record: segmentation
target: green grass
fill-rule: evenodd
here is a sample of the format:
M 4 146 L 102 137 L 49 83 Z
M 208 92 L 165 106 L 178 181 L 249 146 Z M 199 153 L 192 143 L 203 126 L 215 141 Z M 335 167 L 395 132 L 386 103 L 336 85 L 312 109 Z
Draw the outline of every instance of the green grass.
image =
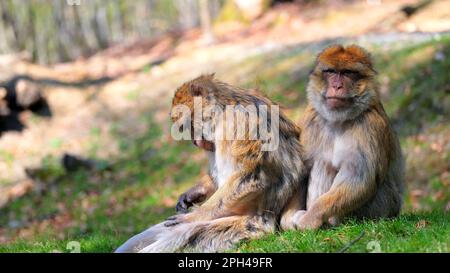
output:
M 293 231 L 271 234 L 261 239 L 240 244 L 234 251 L 244 253 L 255 252 L 378 252 L 450 252 L 450 230 L 448 224 L 450 220 L 450 215 L 439 212 L 431 213 L 407 214 L 395 219 L 387 220 L 358 222 L 352 221 L 338 227 L 305 232 Z M 79 244 L 80 252 L 111 252 L 127 238 L 116 234 L 94 232 L 88 235 L 75 237 L 71 239 L 57 240 L 43 237 L 33 242 L 21 240 L 9 245 L 0 245 L 0 252 L 73 252 L 78 250 L 72 246 Z
M 81 253 L 108 253 L 113 251 L 119 245 L 123 243 L 123 239 L 115 237 L 113 234 L 102 234 L 91 234 L 87 236 L 80 236 L 71 240 L 66 239 L 60 240 L 56 240 L 53 238 L 47 238 L 43 237 L 32 241 L 19 240 L 13 244 L 9 245 L 0 245 L 0 252 L 15 253 Z
M 372 252 L 376 251 L 387 252 L 450 252 L 450 229 L 449 225 L 450 217 L 449 213 L 437 212 L 431 213 L 405 214 L 398 218 L 376 221 L 365 221 L 361 222 L 351 221 L 338 227 L 304 232 L 292 231 L 269 235 L 262 239 L 244 243 L 238 248 L 238 252 L 339 252 L 343 251 L 350 252 Z M 362 238 L 358 239 L 362 234 Z
M 41 169 L 35 172 L 39 185 L 38 189 L 12 202 L 0 209 L 0 243 L 0 252 L 72 252 L 67 243 L 75 241 L 80 243 L 80 252 L 110 252 L 131 236 L 173 214 L 177 196 L 198 180 L 206 165 L 206 158 L 188 142 L 176 142 L 170 139 L 163 124 L 158 124 L 150 118 L 155 114 L 150 111 L 141 114 L 148 123 L 148 130 L 142 134 L 136 135 L 121 129 L 121 124 L 112 127 L 110 134 L 116 139 L 122 154 L 94 170 L 66 173 L 59 165 L 58 160 L 49 156 L 43 160 Z M 374 46 L 369 48 L 374 53 L 381 82 L 389 90 L 382 95 L 387 112 L 392 117 L 407 159 L 407 178 L 409 191 L 405 195 L 404 213 L 397 219 L 376 221 L 348 222 L 339 227 L 324 229 L 314 232 L 285 232 L 268 235 L 261 239 L 243 243 L 233 250 L 239 252 L 336 252 L 348 245 L 347 252 L 371 252 L 371 246 L 379 244 L 381 252 L 449 252 L 450 237 L 449 212 L 444 212 L 450 201 L 449 162 L 450 156 L 445 140 L 450 135 L 449 104 L 450 38 L 444 35 L 441 40 L 384 49 Z M 273 99 L 287 106 L 288 115 L 294 119 L 298 118 L 306 103 L 305 87 L 314 52 L 304 51 L 299 47 L 287 53 L 264 55 L 252 58 L 239 65 L 233 72 L 239 75 L 239 67 L 244 67 L 250 71 L 249 81 L 241 84 L 251 87 L 255 82 Z M 92 157 L 97 152 L 95 142 L 101 141 L 98 129 L 92 129 Z M 56 148 L 61 145 L 54 139 L 49 145 Z M 352 244 L 348 244 L 364 231 L 364 235 Z M 422 191 L 418 197 L 409 193 L 414 190 Z M 0 153 L 0 158 L 8 160 L 9 155 Z M 443 54 L 445 58 L 435 58 L 437 53 Z M 443 138 L 444 150 L 439 150 L 441 143 Z

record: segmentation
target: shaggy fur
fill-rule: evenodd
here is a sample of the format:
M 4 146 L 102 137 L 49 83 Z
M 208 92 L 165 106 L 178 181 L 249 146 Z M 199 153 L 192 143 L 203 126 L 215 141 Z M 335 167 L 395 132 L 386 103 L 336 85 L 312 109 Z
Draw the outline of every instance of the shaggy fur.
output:
M 295 191 L 300 190 L 300 183 L 305 175 L 305 170 L 302 157 L 303 152 L 299 143 L 300 129 L 280 113 L 279 122 L 279 146 L 274 150 L 266 151 L 261 148 L 268 140 L 253 139 L 233 140 L 224 140 L 208 139 L 210 167 L 208 178 L 204 178 L 193 190 L 196 194 L 194 199 L 207 199 L 205 203 L 195 208 L 189 213 L 176 215 L 132 238 L 116 251 L 119 252 L 169 252 L 186 251 L 213 252 L 227 250 L 240 240 L 256 238 L 266 233 L 275 231 L 277 223 L 283 209 Z M 193 111 L 195 97 L 201 97 L 203 101 L 203 111 L 207 111 L 210 107 L 218 107 L 225 111 L 227 105 L 255 106 L 266 105 L 270 111 L 272 102 L 255 90 L 245 90 L 219 81 L 211 75 L 205 75 L 184 84 L 176 91 L 173 101 L 173 106 L 186 105 Z M 173 113 L 173 120 L 185 124 L 188 119 L 194 128 L 193 117 L 186 117 Z M 266 120 L 258 116 L 258 124 L 264 123 L 269 129 L 275 123 L 270 118 Z M 213 119 L 218 132 L 228 126 L 219 119 Z M 201 141 L 206 141 L 207 136 L 203 135 Z

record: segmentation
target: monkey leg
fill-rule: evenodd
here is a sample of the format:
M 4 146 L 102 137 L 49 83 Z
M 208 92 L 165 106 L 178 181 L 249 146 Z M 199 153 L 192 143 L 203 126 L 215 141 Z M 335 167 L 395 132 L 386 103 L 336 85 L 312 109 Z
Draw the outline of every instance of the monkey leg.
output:
M 285 208 L 281 216 L 280 225 L 283 230 L 290 230 L 295 229 L 295 225 L 299 220 L 301 216 L 303 216 L 306 211 L 306 187 L 301 187 L 292 197 L 290 201 Z
M 261 181 L 247 178 L 241 174 L 238 173 L 231 176 L 228 182 L 227 182 L 221 187 L 202 205 L 191 212 L 186 214 L 181 214 L 173 216 L 167 219 L 166 225 L 171 226 L 183 223 L 195 221 L 210 220 L 227 216 L 253 214 L 257 209 L 259 200 L 266 189 Z
M 306 210 L 306 192 L 303 196 L 300 193 L 296 192 L 291 199 L 283 211 L 280 221 L 281 228 L 284 230 L 294 230 L 297 228 L 297 224 L 307 211 Z M 341 218 L 337 216 L 333 216 L 328 219 L 328 223 L 333 226 L 338 226 L 341 222 Z M 299 190 L 304 190 L 304 188 L 300 188 Z
M 398 216 L 400 214 L 402 202 L 402 194 L 400 190 L 392 186 L 394 183 L 390 181 L 387 181 L 379 186 L 375 195 L 370 201 L 366 203 L 361 207 L 350 213 L 350 216 L 359 219 L 374 219 L 394 217 Z
M 115 253 L 134 253 L 138 252 L 146 246 L 151 244 L 157 240 L 157 236 L 165 232 L 169 232 L 170 228 L 165 226 L 163 221 L 162 223 L 155 225 L 140 233 L 134 236 L 125 242 L 125 243 L 115 250 Z
M 360 181 L 360 183 L 356 183 L 346 182 L 335 185 L 326 193 L 319 197 L 299 220 L 296 225 L 296 228 L 301 230 L 308 229 L 316 229 L 322 226 L 325 221 L 330 221 L 331 224 L 338 223 L 339 218 L 346 215 L 357 208 L 361 207 L 372 195 L 375 191 L 373 185 Z
M 214 252 L 223 251 L 229 249 L 241 240 L 258 238 L 264 234 L 275 231 L 275 217 L 270 214 L 266 215 L 238 216 L 230 216 L 208 221 L 201 221 L 181 224 L 176 226 L 172 229 L 159 234 L 157 240 L 138 251 L 142 253 L 187 251 L 194 252 Z
M 217 187 L 210 175 L 204 175 L 201 179 L 199 183 L 194 186 L 180 196 L 176 205 L 176 213 L 187 213 L 189 208 L 196 204 L 202 203 L 206 200 L 216 191 Z

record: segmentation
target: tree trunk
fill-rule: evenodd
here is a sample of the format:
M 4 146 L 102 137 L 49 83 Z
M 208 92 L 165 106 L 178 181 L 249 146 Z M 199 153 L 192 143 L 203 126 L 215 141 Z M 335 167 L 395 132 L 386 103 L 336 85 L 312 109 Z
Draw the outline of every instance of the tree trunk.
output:
M 205 44 L 209 44 L 213 43 L 215 38 L 214 35 L 212 27 L 210 10 L 209 7 L 209 1 L 207 0 L 199 0 L 200 11 L 201 25 L 203 33 L 203 37 Z

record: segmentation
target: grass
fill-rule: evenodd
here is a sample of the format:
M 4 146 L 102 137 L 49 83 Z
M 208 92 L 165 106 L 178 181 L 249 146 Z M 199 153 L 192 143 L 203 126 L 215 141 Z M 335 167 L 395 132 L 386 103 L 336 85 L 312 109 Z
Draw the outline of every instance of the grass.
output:
M 238 248 L 238 252 L 340 252 L 344 250 L 350 252 L 449 252 L 450 231 L 449 227 L 450 215 L 442 212 L 435 212 L 431 213 L 405 214 L 398 218 L 376 221 L 367 221 L 359 222 L 351 221 L 342 226 L 316 231 L 299 232 L 293 231 L 284 232 L 280 234 L 269 235 L 262 239 L 244 243 Z M 360 235 L 362 235 L 361 239 L 357 240 Z
M 4 245 L 0 246 L 0 252 L 17 253 L 104 253 L 111 252 L 124 241 L 109 234 L 93 234 L 88 236 L 81 236 L 73 240 L 63 239 L 65 240 L 56 240 L 53 238 L 42 238 L 33 242 L 23 240 L 19 240 L 12 245 L 8 246 Z
M 110 252 L 131 236 L 151 225 L 160 221 L 172 214 L 178 196 L 198 179 L 206 164 L 206 158 L 188 142 L 176 142 L 170 139 L 162 124 L 157 123 L 151 119 L 153 112 L 141 113 L 146 121 L 148 130 L 139 135 L 122 132 L 119 125 L 113 126 L 110 133 L 117 140 L 122 155 L 91 171 L 83 170 L 67 174 L 60 166 L 58 160 L 50 156 L 44 159 L 41 169 L 36 172 L 37 189 L 0 209 L 0 243 L 0 252 L 76 252 L 78 243 L 82 252 Z M 233 252 L 337 252 L 347 246 L 347 252 L 372 252 L 379 246 L 381 252 L 449 252 L 450 236 L 450 214 L 445 211 L 450 201 L 449 163 L 448 139 L 450 135 L 449 109 L 450 85 L 448 74 L 450 70 L 450 38 L 445 36 L 441 39 L 423 43 L 385 49 L 369 46 L 374 53 L 381 83 L 383 100 L 387 111 L 392 118 L 407 159 L 407 178 L 409 190 L 405 197 L 406 201 L 403 214 L 397 219 L 376 221 L 348 222 L 339 227 L 324 229 L 314 232 L 285 232 L 268 235 L 261 239 L 242 243 Z M 250 86 L 256 82 L 270 97 L 286 106 L 288 115 L 295 120 L 299 118 L 306 103 L 304 91 L 311 62 L 311 52 L 296 49 L 291 52 L 258 56 L 250 59 L 240 66 L 250 71 L 249 80 L 241 85 Z M 92 129 L 93 142 L 99 141 L 97 129 Z M 364 230 L 364 236 L 349 246 L 351 241 L 361 235 Z M 61 145 L 55 140 L 48 145 L 56 146 Z M 95 157 L 96 149 L 94 143 L 91 154 Z M 7 161 L 8 154 L 0 154 Z M 129 91 L 130 100 L 134 91 Z M 238 68 L 233 72 L 239 74 Z
M 352 221 L 339 227 L 305 232 L 290 231 L 268 235 L 261 239 L 240 244 L 234 251 L 243 253 L 264 252 L 337 252 L 343 251 L 352 252 L 450 252 L 450 247 L 448 243 L 450 236 L 450 231 L 448 227 L 450 216 L 441 212 L 408 214 L 395 219 L 387 220 L 358 222 Z M 94 233 L 70 239 L 58 240 L 51 238 L 43 238 L 34 242 L 20 240 L 11 245 L 0 245 L 0 252 L 42 252 L 46 253 L 57 252 L 111 252 L 127 238 L 114 234 Z M 352 243 L 356 239 L 362 235 L 360 239 Z

